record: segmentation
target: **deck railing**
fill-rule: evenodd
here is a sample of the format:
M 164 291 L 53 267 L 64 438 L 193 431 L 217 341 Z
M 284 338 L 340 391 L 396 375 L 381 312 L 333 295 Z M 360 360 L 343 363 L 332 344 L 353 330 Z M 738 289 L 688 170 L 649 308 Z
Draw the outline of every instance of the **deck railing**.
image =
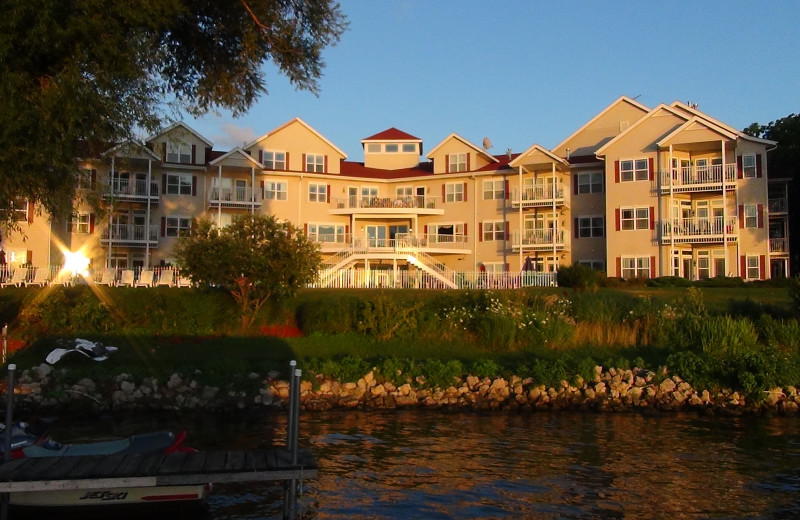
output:
M 725 182 L 732 183 L 737 179 L 736 164 L 726 164 L 724 168 L 720 163 L 715 165 L 699 166 L 696 165 L 674 168 L 670 171 L 662 171 L 660 175 L 662 189 L 667 189 L 671 186 L 678 189 L 687 188 L 696 188 L 715 187 L 722 184 L 723 180 L 723 170 Z

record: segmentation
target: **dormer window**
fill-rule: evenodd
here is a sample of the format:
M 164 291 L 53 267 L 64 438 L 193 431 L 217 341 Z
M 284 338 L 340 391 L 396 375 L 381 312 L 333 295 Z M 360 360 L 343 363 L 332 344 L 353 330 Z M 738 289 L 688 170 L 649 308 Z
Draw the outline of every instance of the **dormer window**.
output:
M 317 154 L 307 154 L 306 157 L 305 172 L 311 172 L 324 173 L 324 156 Z
M 467 153 L 461 153 L 459 154 L 449 154 L 449 173 L 463 172 L 467 171 Z
M 191 145 L 182 143 L 168 142 L 167 145 L 166 161 L 172 163 L 191 164 Z
M 367 152 L 370 153 L 380 153 L 382 148 L 380 143 L 368 143 L 367 146 Z
M 405 143 L 402 145 L 402 149 L 403 153 L 413 153 L 417 152 L 417 145 L 414 143 Z
M 385 146 L 385 152 L 388 153 L 397 153 L 399 150 L 399 145 L 396 143 L 387 143 Z

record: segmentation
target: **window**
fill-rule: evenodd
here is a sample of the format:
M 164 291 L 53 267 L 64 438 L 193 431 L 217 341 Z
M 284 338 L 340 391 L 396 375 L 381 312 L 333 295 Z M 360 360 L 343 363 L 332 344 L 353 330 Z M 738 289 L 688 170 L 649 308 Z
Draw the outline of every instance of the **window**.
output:
M 166 194 L 192 195 L 192 189 L 193 179 L 191 174 L 166 174 Z
M 191 226 L 191 219 L 187 217 L 173 217 L 167 216 L 165 219 L 165 236 L 170 237 L 187 236 L 190 234 Z
M 467 171 L 467 153 L 462 153 L 460 154 L 449 154 L 449 167 L 448 172 L 454 173 L 459 172 L 463 172 Z
M 746 279 L 756 279 L 760 278 L 760 260 L 759 256 L 746 256 Z
M 311 183 L 313 184 L 309 184 L 309 202 L 327 202 L 327 185 L 323 184 L 315 184 Z
M 499 262 L 484 262 L 482 265 L 484 269 L 481 270 L 489 274 L 506 273 L 506 267 L 505 263 Z
M 78 189 L 91 189 L 92 187 L 93 171 L 90 169 L 80 168 L 78 176 Z
M 286 170 L 286 152 L 280 152 L 268 151 L 264 150 L 262 155 L 263 161 L 265 168 L 275 170 Z
M 323 173 L 325 160 L 323 155 L 313 154 L 307 154 L 306 157 L 305 172 L 312 172 Z
M 331 224 L 308 224 L 308 233 L 309 239 L 316 242 L 337 243 L 344 243 L 347 241 L 345 231 L 345 225 Z
M 397 153 L 399 150 L 399 145 L 396 143 L 389 143 L 385 145 L 385 152 L 388 153 Z
M 751 154 L 752 155 L 742 155 L 742 167 L 743 177 L 748 178 L 753 178 L 757 176 L 756 156 Z
M 500 241 L 505 240 L 505 222 L 501 221 L 487 221 L 483 223 L 482 237 L 484 241 Z
M 602 193 L 603 189 L 603 176 L 602 172 L 589 172 L 585 173 L 581 173 L 577 174 L 577 194 Z
M 505 199 L 505 181 L 501 179 L 502 180 L 487 180 L 483 181 L 483 200 L 500 199 Z
M 744 228 L 758 228 L 758 206 L 755 204 L 747 204 L 743 206 L 744 212 L 743 218 L 744 220 Z
M 445 242 L 452 242 L 461 243 L 465 242 L 465 225 L 463 224 L 436 224 L 429 228 L 428 242 L 436 242 L 440 243 Z
M 72 215 L 71 223 L 71 229 L 72 233 L 76 233 L 87 234 L 91 232 L 91 218 L 90 214 L 86 213 L 84 214 L 78 214 Z
M 14 220 L 19 221 L 28 221 L 28 204 L 25 200 L 21 199 L 16 199 L 11 202 L 11 211 L 14 216 Z
M 623 182 L 649 180 L 649 174 L 648 159 L 637 159 L 635 160 L 626 160 L 620 161 L 620 180 Z
M 167 142 L 167 154 L 166 156 L 167 162 L 174 163 L 188 164 L 192 163 L 191 148 L 189 144 L 171 142 Z
M 626 230 L 649 229 L 650 225 L 650 209 L 647 207 L 640 207 L 638 208 L 621 208 L 620 213 L 620 230 Z
M 367 146 L 367 152 L 370 153 L 380 153 L 381 151 L 381 144 L 377 143 L 368 143 Z
M 601 216 L 593 216 L 591 217 L 578 217 L 578 232 L 577 236 L 580 238 L 589 238 L 604 237 L 604 218 Z
M 707 279 L 711 277 L 711 261 L 710 256 L 708 250 L 699 250 L 697 253 L 697 275 L 700 280 Z
M 577 264 L 588 267 L 593 270 L 602 272 L 604 269 L 604 260 L 579 260 Z
M 418 149 L 416 143 L 403 143 L 402 146 L 402 152 L 407 153 L 413 153 L 417 152 Z
M 627 279 L 632 278 L 649 278 L 650 274 L 650 257 L 622 257 L 621 262 L 622 271 L 621 273 L 622 277 Z
M 448 183 L 445 187 L 445 202 L 464 202 L 464 183 Z
M 286 181 L 265 181 L 264 186 L 264 198 L 270 200 L 287 200 L 288 196 L 288 189 Z

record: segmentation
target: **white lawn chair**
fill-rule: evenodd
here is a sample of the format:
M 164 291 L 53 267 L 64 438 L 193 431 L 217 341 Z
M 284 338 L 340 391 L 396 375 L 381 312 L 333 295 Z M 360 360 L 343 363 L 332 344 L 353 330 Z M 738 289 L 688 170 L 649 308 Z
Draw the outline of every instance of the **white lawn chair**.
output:
M 104 269 L 102 277 L 100 281 L 96 282 L 97 285 L 106 285 L 110 287 L 115 285 L 116 281 L 116 269 Z
M 180 275 L 178 279 L 178 287 L 190 287 L 192 286 L 192 282 L 190 277 L 186 275 Z
M 50 278 L 50 269 L 47 267 L 37 267 L 35 273 L 34 278 L 29 282 L 26 283 L 26 286 L 38 286 L 43 287 L 49 284 Z
M 127 269 L 122 271 L 120 280 L 117 286 L 123 286 L 134 287 L 135 281 L 135 274 L 133 270 Z
M 14 286 L 21 287 L 26 281 L 28 274 L 28 268 L 22 267 L 17 267 L 10 278 L 4 282 L 0 283 L 0 287 Z
M 166 268 L 161 270 L 158 280 L 156 285 L 161 286 L 165 286 L 172 287 L 174 284 L 174 269 Z
M 142 270 L 139 277 L 138 281 L 135 283 L 135 287 L 152 287 L 153 285 L 154 272 L 151 270 Z
M 50 285 L 58 285 L 67 286 L 71 285 L 72 281 L 72 272 L 63 269 L 58 272 L 53 280 L 51 280 Z

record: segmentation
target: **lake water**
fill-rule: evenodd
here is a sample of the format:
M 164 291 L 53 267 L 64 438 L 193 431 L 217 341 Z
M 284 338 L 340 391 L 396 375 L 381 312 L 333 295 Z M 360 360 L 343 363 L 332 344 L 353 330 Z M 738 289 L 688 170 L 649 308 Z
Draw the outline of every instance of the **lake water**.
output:
M 452 413 L 436 411 L 367 412 L 342 411 L 301 414 L 301 446 L 312 449 L 320 467 L 318 479 L 305 481 L 299 503 L 302 518 L 311 519 L 483 519 L 506 518 L 557 519 L 676 519 L 685 518 L 764 519 L 800 519 L 800 418 L 727 418 L 682 414 L 655 415 L 574 413 Z M 285 442 L 286 417 L 281 413 L 228 414 L 163 414 L 85 422 L 63 420 L 51 429 L 54 437 L 64 441 L 84 441 L 164 428 L 188 430 L 188 442 L 199 449 L 256 448 Z M 281 518 L 283 491 L 279 483 L 216 486 L 207 503 L 207 519 Z

